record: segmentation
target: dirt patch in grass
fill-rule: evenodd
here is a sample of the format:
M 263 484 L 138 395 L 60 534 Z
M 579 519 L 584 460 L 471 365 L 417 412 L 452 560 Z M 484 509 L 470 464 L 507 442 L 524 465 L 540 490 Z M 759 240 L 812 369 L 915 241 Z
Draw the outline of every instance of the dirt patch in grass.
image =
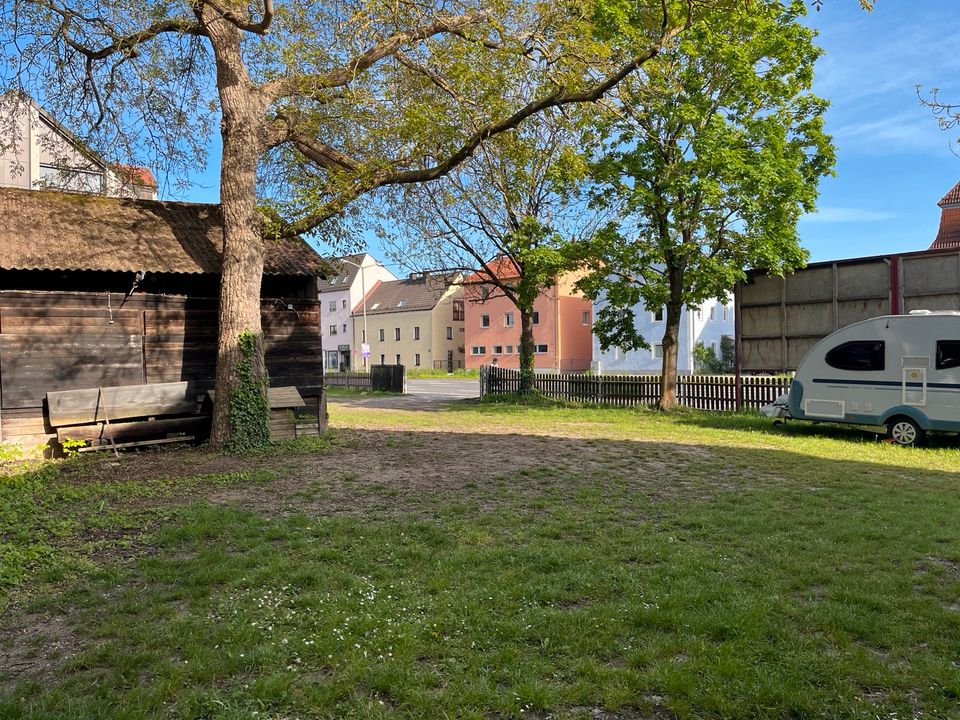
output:
M 360 431 L 340 430 L 334 451 L 321 457 L 307 456 L 293 459 L 291 466 L 277 481 L 255 487 L 227 488 L 208 496 L 214 503 L 236 503 L 265 514 L 304 513 L 313 516 L 348 515 L 419 515 L 430 517 L 454 498 L 480 514 L 508 505 L 523 504 L 553 487 L 559 492 L 574 492 L 581 487 L 597 488 L 599 493 L 626 494 L 649 503 L 677 497 L 711 495 L 719 487 L 708 468 L 715 454 L 686 446 L 512 434 L 500 435 L 494 442 L 489 435 L 434 432 Z
M 41 683 L 54 676 L 66 661 L 75 654 L 81 642 L 77 634 L 64 618 L 43 614 L 26 614 L 17 618 L 15 623 L 4 626 L 0 646 L 0 690 L 11 690 L 20 680 L 28 678 Z

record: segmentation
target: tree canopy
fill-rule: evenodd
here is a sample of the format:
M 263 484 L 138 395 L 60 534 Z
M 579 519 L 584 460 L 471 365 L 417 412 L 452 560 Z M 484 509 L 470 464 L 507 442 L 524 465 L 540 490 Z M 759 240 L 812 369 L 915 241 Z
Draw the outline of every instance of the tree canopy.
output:
M 597 214 L 589 209 L 580 190 L 588 169 L 583 148 L 592 133 L 583 113 L 547 111 L 516 129 L 489 140 L 469 159 L 441 180 L 401 189 L 390 199 L 388 221 L 382 232 L 395 260 L 417 267 L 457 269 L 466 274 L 465 297 L 470 304 L 505 296 L 519 311 L 519 360 L 521 372 L 521 393 L 532 388 L 534 356 L 532 314 L 535 301 L 567 269 L 569 258 L 566 248 L 574 239 L 586 237 L 596 225 Z
M 593 269 L 581 285 L 592 297 L 603 299 L 593 328 L 603 347 L 633 349 L 648 346 L 634 323 L 634 308 L 666 309 L 666 330 L 663 341 L 664 367 L 660 407 L 668 407 L 674 400 L 678 330 L 682 305 L 697 306 L 711 296 L 721 300 L 750 266 L 781 272 L 799 266 L 806 259 L 795 228 L 801 213 L 813 211 L 819 178 L 831 171 L 835 154 L 829 137 L 822 131 L 825 102 L 811 93 L 814 63 L 819 54 L 811 31 L 800 22 L 806 5 L 797 1 L 759 6 L 749 16 L 732 19 L 723 15 L 693 25 L 680 42 L 643 74 L 622 84 L 608 120 L 606 152 L 594 167 L 594 177 L 601 185 L 596 202 L 620 208 L 622 219 L 605 227 L 583 251 Z

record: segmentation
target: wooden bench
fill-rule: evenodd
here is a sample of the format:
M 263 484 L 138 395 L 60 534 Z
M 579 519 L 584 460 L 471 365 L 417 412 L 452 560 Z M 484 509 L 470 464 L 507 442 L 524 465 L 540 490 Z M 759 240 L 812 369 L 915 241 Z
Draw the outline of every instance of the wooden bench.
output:
M 58 442 L 62 443 L 66 440 L 86 440 L 90 445 L 77 449 L 81 452 L 189 441 L 206 434 L 209 430 L 210 416 L 201 412 L 202 396 L 192 382 L 176 382 L 141 385 L 117 386 L 46 393 L 47 412 L 50 426 L 56 429 Z

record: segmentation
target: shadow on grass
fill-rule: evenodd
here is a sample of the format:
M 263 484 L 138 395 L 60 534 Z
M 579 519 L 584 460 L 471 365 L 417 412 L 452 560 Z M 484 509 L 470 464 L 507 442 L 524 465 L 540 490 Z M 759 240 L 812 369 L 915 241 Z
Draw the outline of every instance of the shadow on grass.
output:
M 97 493 L 72 491 L 34 508 L 33 517 L 78 522 L 69 540 L 75 548 L 103 538 L 104 520 L 122 529 L 131 512 L 147 527 L 136 555 L 127 563 L 105 562 L 48 592 L 35 587 L 29 610 L 9 608 L 0 637 L 0 717 L 102 717 L 105 708 L 123 708 L 124 717 L 286 717 L 304 714 L 347 718 L 472 717 L 636 718 L 641 717 L 948 717 L 960 712 L 956 649 L 960 640 L 955 599 L 960 586 L 960 479 L 952 469 L 924 467 L 925 453 L 877 445 L 869 462 L 852 442 L 848 459 L 827 459 L 781 450 L 529 435 L 338 430 L 339 439 L 323 455 L 293 454 L 275 479 L 219 478 L 208 487 L 190 480 L 191 497 L 157 495 L 127 482 L 119 493 L 102 483 Z M 56 498 L 61 480 L 49 477 L 23 491 Z M 22 502 L 9 537 L 26 537 L 29 507 Z M 190 472 L 204 472 L 205 455 L 193 452 Z

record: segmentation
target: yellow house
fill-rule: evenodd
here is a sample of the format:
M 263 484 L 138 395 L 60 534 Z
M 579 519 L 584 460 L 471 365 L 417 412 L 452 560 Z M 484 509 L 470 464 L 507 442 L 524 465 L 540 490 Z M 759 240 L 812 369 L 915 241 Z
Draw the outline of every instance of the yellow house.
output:
M 408 279 L 379 282 L 353 310 L 352 316 L 354 337 L 360 337 L 361 346 L 369 344 L 369 358 L 361 358 L 359 369 L 368 369 L 371 364 L 397 364 L 412 368 L 445 369 L 449 371 L 464 367 L 464 318 L 463 293 L 460 276 L 421 274 L 413 274 Z

